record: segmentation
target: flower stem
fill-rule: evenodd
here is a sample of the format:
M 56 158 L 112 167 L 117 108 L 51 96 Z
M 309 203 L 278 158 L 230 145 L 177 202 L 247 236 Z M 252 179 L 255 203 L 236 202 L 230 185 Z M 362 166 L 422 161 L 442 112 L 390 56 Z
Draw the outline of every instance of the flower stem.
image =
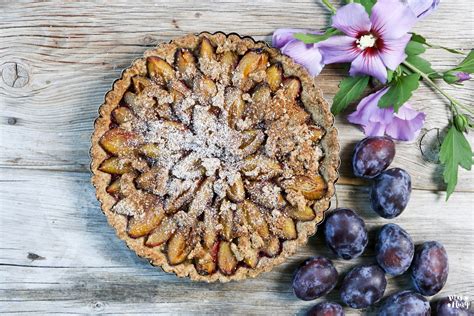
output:
M 410 69 L 420 75 L 423 79 L 428 84 L 440 93 L 450 101 L 452 105 L 456 107 L 460 107 L 472 114 L 474 114 L 474 111 L 461 103 L 448 94 L 429 78 L 429 76 L 417 68 L 417 67 L 406 61 L 404 61 L 403 64 Z
M 323 4 L 333 13 L 331 14 L 335 14 L 336 12 L 336 8 L 328 1 L 330 0 L 322 0 Z
M 442 49 L 449 52 L 456 54 L 463 55 L 463 56 L 467 56 L 468 55 L 464 52 L 454 49 L 453 49 L 446 47 L 438 45 L 431 45 L 430 43 L 429 47 L 435 49 Z

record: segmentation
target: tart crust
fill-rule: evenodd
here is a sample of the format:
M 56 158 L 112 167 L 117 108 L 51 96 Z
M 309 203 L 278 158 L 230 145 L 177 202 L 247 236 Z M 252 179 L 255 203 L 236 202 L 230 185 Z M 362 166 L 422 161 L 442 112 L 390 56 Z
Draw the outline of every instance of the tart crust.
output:
M 198 35 L 192 34 L 175 39 L 168 43 L 159 44 L 156 48 L 148 50 L 144 53 L 144 58 L 137 59 L 126 69 L 122 73 L 121 78 L 115 81 L 112 88 L 105 96 L 105 100 L 99 109 L 99 116 L 95 122 L 92 136 L 91 159 L 92 183 L 96 189 L 96 196 L 110 225 L 114 227 L 118 237 L 126 242 L 127 246 L 140 256 L 149 260 L 151 264 L 162 268 L 165 272 L 174 273 L 179 277 L 188 277 L 193 280 L 211 282 L 219 281 L 224 282 L 255 277 L 263 272 L 269 271 L 275 266 L 280 264 L 297 251 L 298 247 L 307 243 L 308 237 L 316 233 L 317 225 L 323 221 L 325 211 L 329 208 L 331 198 L 335 192 L 335 183 L 338 177 L 338 168 L 340 163 L 339 154 L 340 149 L 337 137 L 337 129 L 333 126 L 334 118 L 330 112 L 328 104 L 323 98 L 322 93 L 306 70 L 288 57 L 282 54 L 276 49 L 270 47 L 264 42 L 255 42 L 251 37 L 241 37 L 235 33 L 227 35 L 220 32 L 212 34 L 203 32 Z M 314 208 L 316 216 L 313 220 L 304 222 L 298 220 L 296 226 L 298 235 L 296 239 L 283 241 L 281 252 L 275 257 L 261 257 L 256 269 L 240 265 L 233 275 L 226 275 L 218 270 L 214 273 L 209 275 L 202 275 L 198 273 L 194 265 L 186 261 L 177 265 L 170 265 L 167 259 L 166 254 L 153 248 L 145 246 L 143 237 L 135 239 L 130 237 L 127 233 L 127 217 L 116 213 L 111 210 L 117 200 L 105 191 L 111 179 L 111 174 L 100 171 L 99 166 L 108 156 L 107 152 L 99 145 L 100 138 L 110 129 L 112 110 L 118 106 L 131 83 L 131 78 L 146 71 L 146 58 L 150 56 L 159 56 L 171 64 L 173 63 L 176 50 L 181 47 L 196 48 L 204 36 L 216 45 L 217 50 L 231 49 L 241 54 L 250 49 L 262 49 L 269 54 L 270 58 L 281 63 L 285 76 L 295 76 L 301 81 L 302 89 L 300 98 L 305 110 L 309 112 L 313 120 L 325 130 L 325 135 L 321 140 L 319 144 L 325 154 L 319 166 L 319 171 L 327 183 L 327 190 L 324 196 L 316 202 Z

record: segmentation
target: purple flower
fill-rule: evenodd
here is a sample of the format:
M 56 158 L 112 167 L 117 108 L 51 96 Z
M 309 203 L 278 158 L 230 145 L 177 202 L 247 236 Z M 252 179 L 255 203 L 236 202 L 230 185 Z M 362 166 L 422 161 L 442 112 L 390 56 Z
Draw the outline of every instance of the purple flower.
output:
M 387 79 L 387 68 L 394 70 L 406 59 L 405 48 L 412 35 L 407 33 L 415 23 L 417 18 L 409 7 L 398 0 L 380 0 L 373 6 L 370 18 L 362 5 L 354 3 L 348 4 L 340 8 L 333 17 L 332 26 L 346 34 L 341 36 L 334 36 L 318 44 L 325 64 L 351 62 L 350 76 L 365 74 L 375 77 L 384 84 Z
M 306 44 L 294 38 L 294 34 L 301 33 L 322 34 L 321 32 L 315 31 L 310 31 L 302 29 L 278 29 L 273 33 L 272 42 L 273 46 L 280 49 L 282 53 L 287 55 L 306 68 L 311 75 L 315 76 L 319 74 L 324 66 L 322 62 L 322 57 L 317 44 Z
M 402 106 L 396 114 L 392 107 L 383 109 L 378 107 L 378 103 L 381 98 L 389 89 L 385 88 L 362 99 L 358 105 L 357 110 L 347 117 L 350 123 L 362 125 L 364 132 L 367 136 L 382 136 L 385 134 L 397 140 L 410 141 L 417 137 L 424 123 L 426 114 L 414 110 L 407 102 Z
M 440 2 L 440 0 L 406 0 L 406 1 L 408 5 L 418 18 L 421 18 L 426 16 L 436 9 Z
M 471 78 L 470 74 L 465 72 L 458 72 L 454 75 L 458 78 L 457 82 L 459 83 L 461 82 L 470 80 Z

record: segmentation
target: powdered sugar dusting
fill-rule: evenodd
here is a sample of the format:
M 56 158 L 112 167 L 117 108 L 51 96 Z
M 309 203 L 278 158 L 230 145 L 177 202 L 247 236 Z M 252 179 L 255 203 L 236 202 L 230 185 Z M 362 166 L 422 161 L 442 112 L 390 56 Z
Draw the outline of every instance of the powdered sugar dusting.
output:
M 234 258 L 253 267 L 256 259 L 271 240 L 285 237 L 281 230 L 293 221 L 286 209 L 290 207 L 302 208 L 315 205 L 295 189 L 288 189 L 281 183 L 298 175 L 318 174 L 319 160 L 323 154 L 314 133 L 309 115 L 299 104 L 300 83 L 297 78 L 279 78 L 281 85 L 270 88 L 266 70 L 271 64 L 265 51 L 251 51 L 244 64 L 240 51 L 225 55 L 226 51 L 212 49 L 212 42 L 205 47 L 205 56 L 192 57 L 200 53 L 200 48 L 190 54 L 183 48 L 176 54 L 182 58 L 180 66 L 157 63 L 155 71 L 158 78 L 142 78 L 135 81 L 144 84 L 143 90 L 136 85 L 123 98 L 136 118 L 119 126 L 140 136 L 128 147 L 136 147 L 136 151 L 130 150 L 127 154 L 134 171 L 123 176 L 127 181 L 127 193 L 121 192 L 121 198 L 113 208 L 116 213 L 134 217 L 154 209 L 159 205 L 165 217 L 151 239 L 162 241 L 172 238 L 180 251 L 188 251 L 187 259 L 196 259 L 203 263 L 215 260 L 217 250 L 214 246 L 223 240 L 228 241 Z M 178 237 L 186 233 L 186 245 L 181 249 Z M 144 150 L 142 144 L 153 145 Z M 136 184 L 136 190 L 131 189 Z

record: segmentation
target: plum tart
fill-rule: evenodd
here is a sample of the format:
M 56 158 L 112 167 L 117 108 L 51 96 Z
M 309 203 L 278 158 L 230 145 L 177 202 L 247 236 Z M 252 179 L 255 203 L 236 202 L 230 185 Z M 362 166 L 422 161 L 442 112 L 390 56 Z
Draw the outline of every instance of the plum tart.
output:
M 182 37 L 147 51 L 122 73 L 106 96 L 95 124 L 91 148 L 93 183 L 103 211 L 121 239 L 140 256 L 148 259 L 151 263 L 179 276 L 207 282 L 237 280 L 253 277 L 281 263 L 314 234 L 329 205 L 337 175 L 339 147 L 332 115 L 313 79 L 303 68 L 264 43 L 234 35 L 201 33 Z

